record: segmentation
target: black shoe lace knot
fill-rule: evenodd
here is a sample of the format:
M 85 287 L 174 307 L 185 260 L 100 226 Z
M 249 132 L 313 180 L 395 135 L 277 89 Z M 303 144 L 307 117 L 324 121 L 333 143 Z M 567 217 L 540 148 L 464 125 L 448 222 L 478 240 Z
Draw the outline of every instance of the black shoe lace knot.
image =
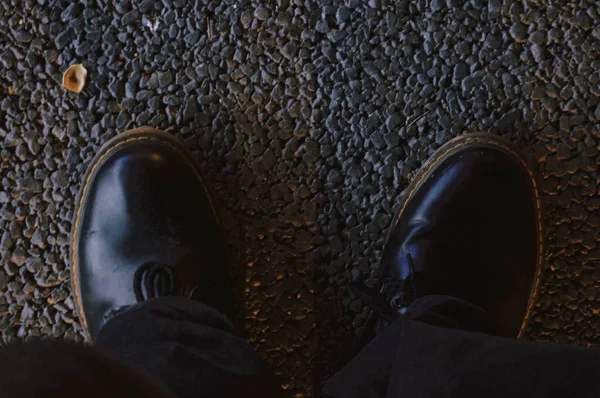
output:
M 388 324 L 406 311 L 408 307 L 417 297 L 416 287 L 414 277 L 414 266 L 410 254 L 407 254 L 407 260 L 409 267 L 410 275 L 406 280 L 402 280 L 395 277 L 385 277 L 382 281 L 379 289 L 367 287 L 362 281 L 350 283 L 350 289 L 372 310 L 371 319 L 373 314 L 381 320 Z M 407 289 L 407 284 L 411 286 Z
M 135 295 L 138 302 L 162 296 L 172 296 L 176 295 L 177 286 L 174 268 L 157 262 L 149 262 L 139 266 L 134 275 L 133 286 Z

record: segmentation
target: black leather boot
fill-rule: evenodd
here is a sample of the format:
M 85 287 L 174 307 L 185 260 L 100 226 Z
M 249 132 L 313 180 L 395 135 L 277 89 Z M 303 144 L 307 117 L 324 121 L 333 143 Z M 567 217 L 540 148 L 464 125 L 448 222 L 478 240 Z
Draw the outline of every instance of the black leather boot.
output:
M 82 325 L 89 340 L 94 338 L 108 316 L 142 300 L 165 295 L 177 295 L 200 300 L 226 314 L 230 313 L 233 301 L 226 269 L 226 258 L 219 223 L 207 188 L 201 177 L 198 163 L 181 142 L 167 133 L 150 128 L 141 128 L 119 135 L 103 146 L 90 165 L 83 181 L 74 216 L 71 247 L 71 272 L 74 297 Z
M 380 286 L 375 289 L 358 288 L 358 293 L 374 308 L 363 336 L 363 342 L 373 336 L 373 329 L 379 329 L 406 311 L 407 307 L 417 298 L 429 295 L 448 295 L 468 301 L 486 311 L 490 318 L 497 326 L 498 334 L 515 337 L 522 334 L 530 317 L 538 287 L 541 272 L 542 238 L 540 215 L 540 200 L 534 177 L 524 161 L 507 142 L 489 134 L 474 134 L 456 138 L 440 148 L 415 177 L 402 198 L 400 209 L 391 226 L 382 259 L 382 278 Z

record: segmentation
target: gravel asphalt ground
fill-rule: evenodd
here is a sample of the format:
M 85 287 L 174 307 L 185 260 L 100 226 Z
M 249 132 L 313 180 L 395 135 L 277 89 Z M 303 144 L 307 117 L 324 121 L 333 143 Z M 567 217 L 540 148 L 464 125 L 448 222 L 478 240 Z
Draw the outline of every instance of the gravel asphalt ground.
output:
M 70 290 L 68 253 L 72 213 L 82 174 L 101 145 L 122 130 L 147 125 L 165 129 L 180 137 L 198 157 L 217 196 L 233 258 L 231 267 L 245 302 L 244 331 L 258 351 L 272 363 L 287 388 L 299 396 L 311 396 L 325 377 L 348 360 L 350 345 L 367 311 L 348 289 L 350 279 L 376 282 L 383 241 L 401 194 L 420 165 L 442 144 L 456 135 L 478 131 L 500 134 L 517 145 L 537 172 L 543 197 L 546 248 L 542 290 L 527 336 L 531 339 L 591 345 L 600 343 L 599 147 L 600 133 L 600 5 L 594 0 L 410 0 L 272 0 L 259 2 L 243 0 L 109 0 L 0 0 L 0 342 L 8 343 L 40 337 L 83 340 Z M 61 86 L 62 72 L 74 63 L 83 63 L 89 72 L 86 86 L 80 95 L 67 92 Z

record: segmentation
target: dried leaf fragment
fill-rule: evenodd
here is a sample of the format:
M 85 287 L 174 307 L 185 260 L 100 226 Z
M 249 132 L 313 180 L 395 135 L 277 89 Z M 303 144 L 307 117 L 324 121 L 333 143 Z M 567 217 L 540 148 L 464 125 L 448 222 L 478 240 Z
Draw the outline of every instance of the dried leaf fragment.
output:
M 68 90 L 76 93 L 80 93 L 84 88 L 87 75 L 87 71 L 83 64 L 74 64 L 69 67 L 63 74 L 63 87 Z

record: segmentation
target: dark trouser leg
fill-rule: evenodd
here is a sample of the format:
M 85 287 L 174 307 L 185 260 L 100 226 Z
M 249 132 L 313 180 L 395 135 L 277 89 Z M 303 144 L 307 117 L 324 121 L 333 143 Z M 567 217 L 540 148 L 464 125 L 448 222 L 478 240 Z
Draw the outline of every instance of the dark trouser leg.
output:
M 165 297 L 143 302 L 131 307 L 109 320 L 101 330 L 96 340 L 97 348 L 65 343 L 26 344 L 16 345 L 0 350 L 0 391 L 14 391 L 16 396 L 54 396 L 73 397 L 87 396 L 160 397 L 161 383 L 165 392 L 171 391 L 177 397 L 225 397 L 248 396 L 273 397 L 282 395 L 279 385 L 270 369 L 243 338 L 238 336 L 230 322 L 217 311 L 197 301 L 176 297 Z
M 481 310 L 465 301 L 443 296 L 428 296 L 414 301 L 405 316 L 397 320 L 380 334 L 343 369 L 327 382 L 324 391 L 326 396 L 350 398 L 355 397 L 529 397 L 585 397 L 600 396 L 600 384 L 595 376 L 600 368 L 600 350 L 559 344 L 528 342 L 494 336 L 485 333 L 494 333 L 494 327 Z
M 41 341 L 10 345 L 0 349 L 0 396 L 5 397 L 33 398 L 44 397 L 77 398 L 103 398 L 107 397 L 122 398 L 140 397 L 155 398 L 167 398 L 175 396 L 157 381 L 98 349 L 80 344 L 76 344 L 57 341 Z
M 97 336 L 96 344 L 117 356 L 125 362 L 143 371 L 159 380 L 179 397 L 225 397 L 246 395 L 251 392 L 257 396 L 271 397 L 281 395 L 281 390 L 271 370 L 254 351 L 247 341 L 238 335 L 227 318 L 212 308 L 196 301 L 178 297 L 166 297 L 158 299 L 146 301 L 132 307 L 108 321 Z

